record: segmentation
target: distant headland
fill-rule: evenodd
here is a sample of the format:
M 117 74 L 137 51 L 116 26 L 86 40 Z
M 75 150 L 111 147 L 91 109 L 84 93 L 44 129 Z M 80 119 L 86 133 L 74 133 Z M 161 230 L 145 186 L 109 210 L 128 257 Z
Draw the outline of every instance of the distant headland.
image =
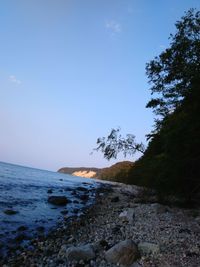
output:
M 128 161 L 121 161 L 123 162 L 119 162 L 109 167 L 104 168 L 84 167 L 64 167 L 59 169 L 58 172 L 68 174 L 75 176 L 83 177 L 88 178 L 93 178 L 107 180 L 112 180 L 117 181 L 123 179 L 121 178 L 125 179 L 128 172 L 134 164 L 134 162 Z

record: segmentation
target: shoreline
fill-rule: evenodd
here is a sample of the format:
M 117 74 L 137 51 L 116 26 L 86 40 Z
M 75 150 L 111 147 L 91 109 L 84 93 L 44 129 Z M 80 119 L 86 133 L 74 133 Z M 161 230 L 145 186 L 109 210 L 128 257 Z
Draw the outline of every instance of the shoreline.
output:
M 139 253 L 137 259 L 134 259 L 132 263 L 121 261 L 117 255 L 112 256 L 122 263 L 120 266 L 128 266 L 137 267 L 141 266 L 150 267 L 156 266 L 161 267 L 176 267 L 185 266 L 198 267 L 200 260 L 200 210 L 194 210 L 182 209 L 175 207 L 169 207 L 157 203 L 154 195 L 144 201 L 140 188 L 136 186 L 114 183 L 102 182 L 102 185 L 109 185 L 100 189 L 97 195 L 96 203 L 85 211 L 83 215 L 49 233 L 45 238 L 32 240 L 33 250 L 28 251 L 22 250 L 18 256 L 14 256 L 1 263 L 3 267 L 26 266 L 38 266 L 59 267 L 70 266 L 79 267 L 83 266 L 92 267 L 96 266 L 101 267 L 117 266 L 117 262 L 113 258 L 109 256 L 112 247 L 121 244 L 126 241 L 134 243 Z

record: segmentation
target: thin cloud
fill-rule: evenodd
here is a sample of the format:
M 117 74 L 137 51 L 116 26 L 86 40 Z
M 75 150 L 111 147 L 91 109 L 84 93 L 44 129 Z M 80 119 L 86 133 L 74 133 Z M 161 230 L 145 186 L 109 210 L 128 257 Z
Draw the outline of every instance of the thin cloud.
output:
M 9 81 L 18 85 L 20 85 L 22 83 L 21 80 L 17 79 L 15 75 L 10 75 L 9 77 Z
M 108 29 L 111 33 L 113 35 L 121 32 L 122 30 L 121 24 L 113 20 L 109 20 L 111 21 L 107 21 L 105 24 L 106 29 Z

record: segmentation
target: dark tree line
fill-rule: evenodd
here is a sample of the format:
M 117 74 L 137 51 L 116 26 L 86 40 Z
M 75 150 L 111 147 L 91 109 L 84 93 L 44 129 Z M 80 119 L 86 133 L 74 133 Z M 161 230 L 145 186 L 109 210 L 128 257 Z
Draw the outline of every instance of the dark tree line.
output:
M 180 20 L 176 22 L 176 33 L 170 35 L 170 46 L 158 56 L 148 63 L 146 67 L 146 72 L 149 79 L 150 87 L 152 98 L 147 104 L 147 108 L 152 108 L 155 114 L 155 125 L 153 131 L 147 136 L 150 140 L 146 151 L 142 143 L 136 143 L 134 135 L 127 135 L 125 139 L 119 134 L 119 130 L 112 130 L 110 135 L 106 138 L 99 138 L 97 143 L 98 147 L 107 159 L 114 157 L 116 158 L 117 154 L 122 151 L 124 155 L 128 154 L 132 154 L 138 151 L 142 152 L 142 156 L 134 165 L 129 174 L 129 182 L 156 188 L 161 193 L 180 195 L 187 197 L 188 199 L 198 195 L 200 191 L 200 105 L 200 12 L 194 9 L 190 9 Z

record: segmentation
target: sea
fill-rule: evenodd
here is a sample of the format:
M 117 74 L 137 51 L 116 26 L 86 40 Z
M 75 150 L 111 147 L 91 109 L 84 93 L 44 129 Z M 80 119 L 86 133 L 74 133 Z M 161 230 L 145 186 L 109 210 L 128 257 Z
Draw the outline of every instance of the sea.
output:
M 4 257 L 11 249 L 15 249 L 16 246 L 28 246 L 30 239 L 42 235 L 48 234 L 48 232 L 67 221 L 84 213 L 84 210 L 94 203 L 97 189 L 101 185 L 96 181 L 91 179 L 76 177 L 71 175 L 32 168 L 1 162 L 0 163 L 0 257 Z M 65 206 L 57 206 L 49 203 L 47 199 L 51 196 L 66 196 L 71 201 Z M 14 211 L 15 214 L 7 214 L 9 210 Z M 83 195 L 87 195 L 87 197 L 83 197 Z

